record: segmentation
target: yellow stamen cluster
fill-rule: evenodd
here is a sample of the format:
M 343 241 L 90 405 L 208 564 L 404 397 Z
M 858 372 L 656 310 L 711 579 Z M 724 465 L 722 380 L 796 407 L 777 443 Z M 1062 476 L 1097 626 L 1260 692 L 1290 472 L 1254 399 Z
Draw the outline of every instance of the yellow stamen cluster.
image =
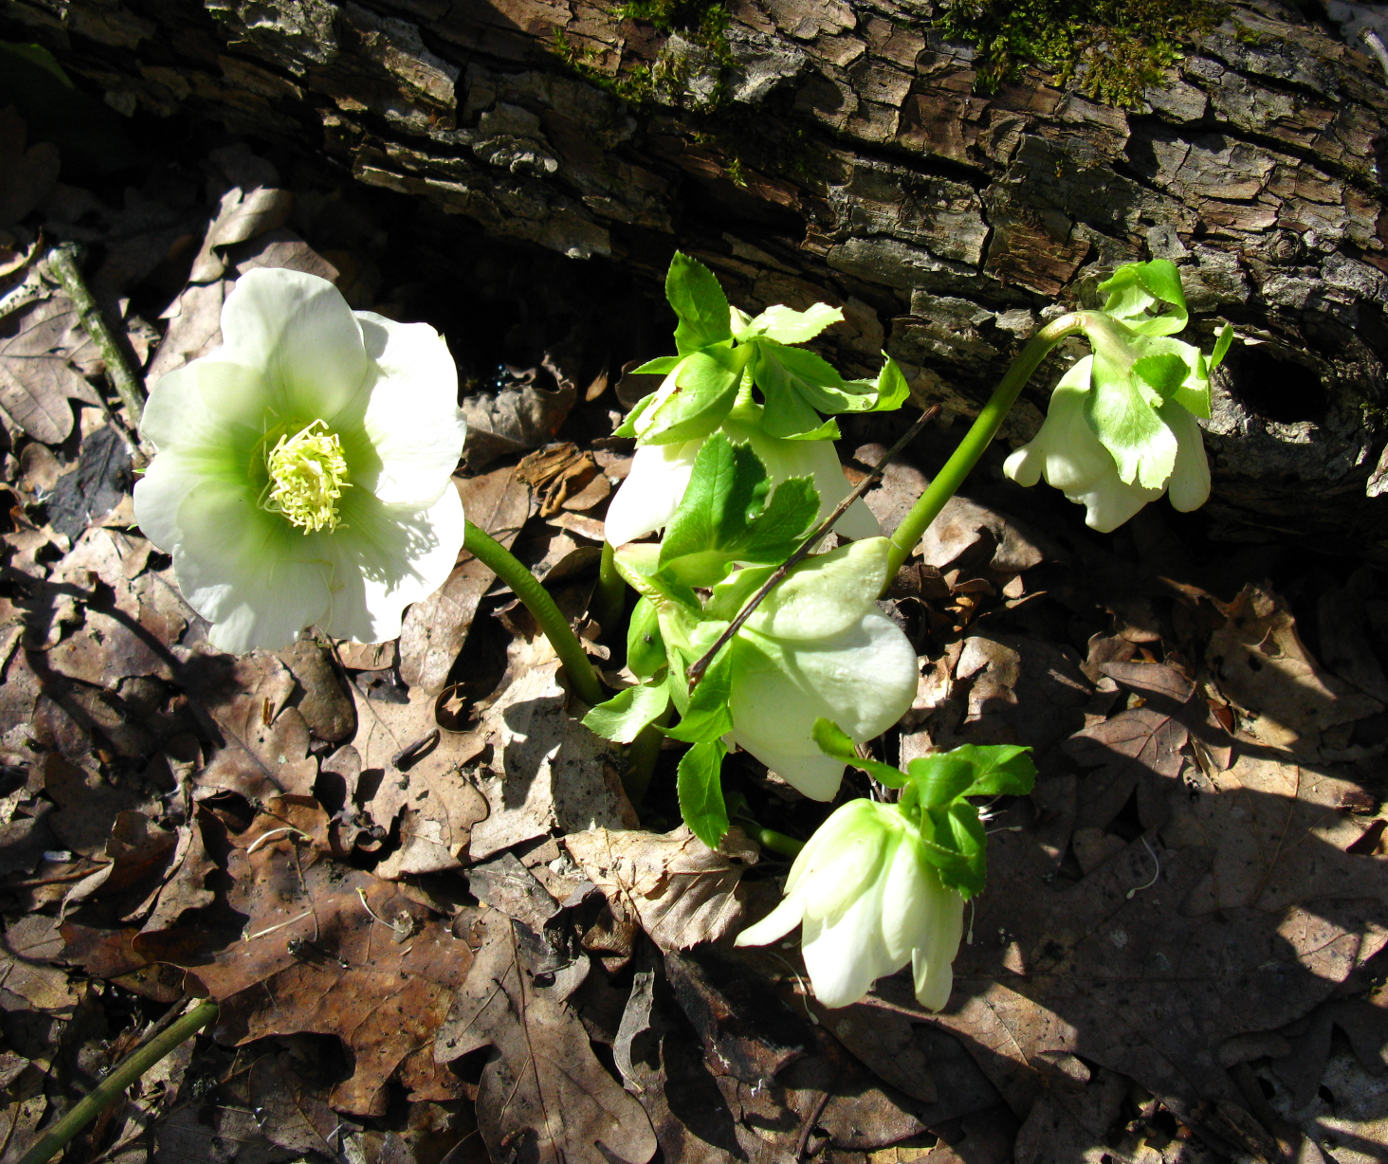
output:
M 340 520 L 337 503 L 343 489 L 348 487 L 346 463 L 338 436 L 327 431 L 326 424 L 320 419 L 312 422 L 292 437 L 281 436 L 266 458 L 269 479 L 265 508 L 280 513 L 306 533 L 336 530 Z

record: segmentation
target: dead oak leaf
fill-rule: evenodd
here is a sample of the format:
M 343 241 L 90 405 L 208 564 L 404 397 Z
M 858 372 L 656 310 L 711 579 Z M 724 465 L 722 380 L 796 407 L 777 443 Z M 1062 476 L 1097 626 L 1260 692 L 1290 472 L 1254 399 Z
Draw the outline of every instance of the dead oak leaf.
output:
M 432 694 L 442 690 L 461 651 L 479 604 L 495 579 L 495 573 L 465 550 L 454 570 L 437 592 L 412 606 L 405 616 L 400 638 L 401 675 L 406 683 Z M 508 468 L 455 480 L 469 520 L 509 549 L 531 512 L 531 488 L 515 468 Z
M 1258 742 L 1284 747 L 1300 744 L 1315 748 L 1324 730 L 1378 713 L 1384 705 L 1324 671 L 1302 642 L 1287 604 L 1273 592 L 1250 584 L 1224 609 L 1227 621 L 1210 636 L 1205 656 L 1223 694 L 1244 712 L 1245 733 Z
M 221 1002 L 217 1038 L 238 1045 L 270 1035 L 310 1032 L 338 1036 L 350 1052 L 353 1075 L 333 1088 L 329 1102 L 343 1111 L 363 1115 L 384 1115 L 389 1081 L 397 1078 L 414 1100 L 450 1100 L 462 1095 L 462 1083 L 432 1061 L 431 1042 L 472 959 L 466 944 L 454 938 L 445 925 L 392 884 L 324 858 L 273 818 L 262 818 L 227 855 L 227 872 L 233 879 L 227 902 L 247 918 L 241 940 L 221 950 L 211 963 L 188 967 L 189 986 Z
M 477 735 L 491 746 L 491 760 L 477 768 L 474 779 L 490 805 L 489 815 L 472 828 L 470 854 L 480 859 L 511 846 L 555 832 L 568 833 L 589 827 L 634 828 L 639 823 L 620 783 L 610 745 L 598 738 L 569 713 L 567 692 L 558 680 L 559 663 L 546 639 L 537 635 L 534 639 L 514 638 L 508 648 L 508 668 L 490 702 L 480 708 Z
M 684 825 L 661 836 L 643 831 L 594 829 L 565 836 L 562 842 L 590 880 L 604 893 L 613 911 L 626 918 L 633 914 L 647 934 L 662 950 L 687 949 L 699 943 L 718 941 L 743 921 L 744 905 L 739 889 L 743 870 L 758 860 L 759 850 L 738 828 L 731 829 L 715 851 L 710 849 Z
M 101 404 L 99 396 L 72 362 L 88 341 L 78 325 L 76 309 L 66 297 L 54 295 L 19 315 L 0 338 L 0 407 L 31 437 L 46 444 L 61 444 L 73 430 L 74 416 L 69 400 L 73 399 L 94 405 Z
M 484 794 L 470 781 L 467 767 L 484 746 L 474 735 L 442 731 L 437 721 L 435 697 L 413 687 L 405 704 L 362 699 L 357 732 L 352 745 L 355 758 L 348 766 L 340 755 L 334 759 L 335 767 L 354 766 L 357 770 L 351 795 L 363 814 L 383 833 L 399 837 L 399 847 L 386 855 L 376 869 L 377 875 L 389 879 L 459 868 L 469 851 L 473 827 L 488 816 L 489 806 Z
M 528 952 L 541 944 L 517 922 L 497 911 L 486 911 L 477 922 L 477 953 L 435 1038 L 434 1053 L 439 1063 L 449 1063 L 489 1046 L 494 1049 L 483 1067 L 477 1102 L 478 1127 L 493 1159 L 525 1159 L 541 1164 L 646 1164 L 656 1152 L 657 1141 L 642 1106 L 610 1075 L 594 1052 L 583 1024 L 552 987 L 542 986 Z

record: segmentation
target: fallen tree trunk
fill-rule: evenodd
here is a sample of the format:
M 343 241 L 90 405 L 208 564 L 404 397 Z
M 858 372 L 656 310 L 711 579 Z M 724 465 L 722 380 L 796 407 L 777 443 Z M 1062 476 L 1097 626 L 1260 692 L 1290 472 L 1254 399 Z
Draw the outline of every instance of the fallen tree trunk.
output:
M 1388 224 L 1380 165 L 1388 148 L 1383 75 L 1375 59 L 1276 0 L 1239 4 L 1128 113 L 1049 86 L 1034 74 L 987 97 L 978 93 L 972 52 L 931 30 L 937 4 L 908 0 L 735 0 L 719 20 L 661 29 L 592 0 L 381 0 L 368 6 L 347 0 L 204 0 L 11 0 L 0 17 L 0 34 L 38 39 L 70 70 L 102 86 L 114 106 L 217 121 L 238 131 L 296 141 L 342 163 L 361 182 L 410 194 L 478 222 L 491 234 L 527 240 L 578 259 L 615 259 L 656 283 L 676 245 L 713 265 L 737 303 L 845 303 L 850 326 L 836 328 L 840 359 L 866 368 L 884 347 L 913 373 L 925 396 L 971 412 L 1050 303 L 1072 305 L 1120 262 L 1166 256 L 1181 265 L 1197 325 L 1207 341 L 1220 317 L 1233 322 L 1242 341 L 1226 366 L 1211 431 L 1217 514 L 1234 526 L 1280 529 L 1335 545 L 1350 531 L 1374 530 L 1367 553 L 1388 556 L 1385 365 L 1388 361 Z M 1039 413 L 1019 414 L 1012 437 L 1027 436 Z

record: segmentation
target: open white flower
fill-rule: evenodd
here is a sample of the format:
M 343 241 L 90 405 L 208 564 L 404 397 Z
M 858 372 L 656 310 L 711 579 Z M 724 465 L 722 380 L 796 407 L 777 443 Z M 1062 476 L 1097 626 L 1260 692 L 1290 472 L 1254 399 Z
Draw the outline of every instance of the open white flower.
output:
M 1089 390 L 1093 356 L 1085 356 L 1063 375 L 1053 393 L 1044 422 L 1033 441 L 1013 451 L 1004 462 L 1004 474 L 1022 486 L 1032 486 L 1044 475 L 1047 482 L 1086 509 L 1086 524 L 1101 532 L 1111 532 L 1166 491 L 1175 509 L 1188 512 L 1202 505 L 1210 494 L 1210 477 L 1201 431 L 1194 415 L 1174 402 L 1161 407 L 1159 414 L 1176 440 L 1175 464 L 1165 488 L 1148 488 L 1121 480 L 1118 465 L 1091 428 L 1084 414 L 1084 399 Z
M 212 623 L 209 642 L 228 652 L 285 646 L 311 623 L 337 637 L 380 642 L 399 634 L 404 607 L 438 589 L 454 565 L 466 533 L 462 503 L 450 479 L 461 453 L 466 428 L 457 403 L 457 373 L 442 336 L 426 324 L 400 324 L 369 312 L 353 312 L 333 284 L 307 273 L 261 268 L 242 276 L 222 307 L 222 347 L 162 378 L 151 393 L 140 430 L 157 454 L 134 490 L 135 517 L 152 543 L 171 554 L 179 586 L 194 609 Z
M 843 762 L 823 753 L 812 739 L 816 719 L 831 719 L 858 743 L 873 738 L 894 725 L 911 706 L 918 686 L 917 654 L 907 637 L 875 604 L 886 580 L 887 542 L 874 538 L 850 544 L 799 564 L 761 603 L 734 637 L 732 658 L 731 739 L 812 800 L 830 801 L 836 794 L 845 768 Z
M 611 500 L 605 519 L 605 538 L 610 545 L 619 546 L 665 527 L 678 506 L 691 479 L 695 461 L 706 437 L 660 445 L 642 444 L 635 452 L 628 475 Z M 766 467 L 773 486 L 793 476 L 811 476 L 821 498 L 820 516 L 821 521 L 850 490 L 831 440 L 791 440 L 768 436 L 758 423 L 761 407 L 753 405 L 747 419 L 725 418 L 721 429 L 733 444 L 748 444 Z M 851 505 L 835 528 L 846 537 L 855 539 L 875 537 L 881 533 L 876 521 L 861 498 Z
M 895 806 L 859 798 L 840 807 L 818 828 L 792 864 L 781 903 L 766 917 L 742 932 L 735 941 L 740 947 L 775 942 L 800 923 L 804 958 L 815 995 L 827 1007 L 841 1007 L 861 1000 L 874 980 L 911 962 L 916 996 L 921 1005 L 938 1011 L 947 1003 L 952 986 L 952 964 L 962 937 L 963 898 L 944 886 L 927 856 L 918 830 Z

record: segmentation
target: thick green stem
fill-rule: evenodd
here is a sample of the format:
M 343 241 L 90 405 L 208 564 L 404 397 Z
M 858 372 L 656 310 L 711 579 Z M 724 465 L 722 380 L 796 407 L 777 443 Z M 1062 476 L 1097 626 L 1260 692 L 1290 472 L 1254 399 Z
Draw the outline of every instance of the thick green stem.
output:
M 35 1143 L 20 1159 L 18 1164 L 42 1164 L 58 1153 L 101 1112 L 116 1102 L 125 1090 L 162 1058 L 213 1020 L 218 1014 L 218 1004 L 210 1000 L 204 1000 L 118 1064 L 93 1091 L 82 1099 Z
M 497 574 L 526 606 L 557 653 L 577 695 L 591 706 L 603 702 L 604 692 L 597 674 L 576 635 L 550 595 L 526 568 L 511 553 L 469 520 L 466 524 L 465 549 Z
M 804 842 L 798 840 L 774 830 L 763 827 L 758 827 L 753 830 L 753 835 L 761 847 L 785 857 L 794 859 L 804 847 Z
M 592 616 L 606 633 L 618 622 L 623 611 L 627 587 L 615 565 L 614 548 L 604 540 L 601 552 L 598 583 L 591 604 Z
M 888 563 L 888 583 L 894 577 L 907 557 L 988 447 L 1029 378 L 1056 343 L 1067 336 L 1083 331 L 1090 324 L 1089 313 L 1078 312 L 1061 316 L 1042 327 L 1029 341 L 1009 368 L 957 448 L 938 472 L 905 519 L 891 536 Z

